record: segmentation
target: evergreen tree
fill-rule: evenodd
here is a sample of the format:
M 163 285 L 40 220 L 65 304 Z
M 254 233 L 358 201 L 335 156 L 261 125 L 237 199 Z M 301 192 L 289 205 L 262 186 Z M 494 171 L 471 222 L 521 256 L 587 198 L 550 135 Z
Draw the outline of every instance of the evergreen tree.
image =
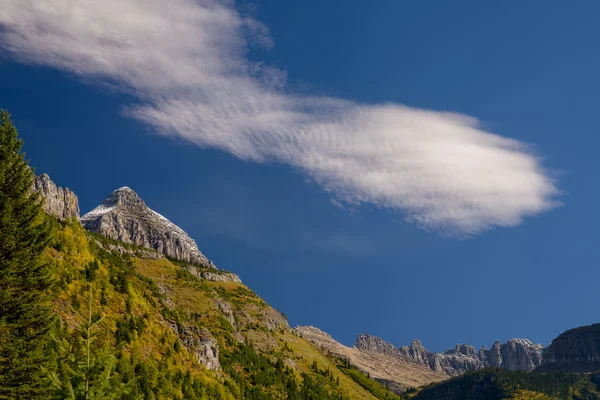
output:
M 47 395 L 47 384 L 42 368 L 48 362 L 44 355 L 44 348 L 48 340 L 48 333 L 54 319 L 51 312 L 49 294 L 52 281 L 49 269 L 42 261 L 41 254 L 48 245 L 51 237 L 51 229 L 48 217 L 42 212 L 42 201 L 39 195 L 32 192 L 34 175 L 21 151 L 22 142 L 6 111 L 2 110 L 0 117 L 0 399 L 44 399 Z
M 120 399 L 127 390 L 127 385 L 112 380 L 115 367 L 115 358 L 111 351 L 99 341 L 97 336 L 101 331 L 103 318 L 101 312 L 94 312 L 93 299 L 93 289 L 90 284 L 86 316 L 72 310 L 78 322 L 75 332 L 61 340 L 55 340 L 59 350 L 58 371 L 50 373 L 51 380 L 58 390 L 58 397 L 62 399 L 77 400 L 107 400 Z

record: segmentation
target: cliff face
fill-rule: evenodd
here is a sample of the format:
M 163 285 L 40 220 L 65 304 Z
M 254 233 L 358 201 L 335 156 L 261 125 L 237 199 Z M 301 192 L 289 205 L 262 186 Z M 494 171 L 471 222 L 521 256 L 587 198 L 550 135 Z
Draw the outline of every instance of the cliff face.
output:
M 495 367 L 501 367 L 510 370 L 530 371 L 542 363 L 543 353 L 543 346 L 539 344 L 534 344 L 530 341 L 526 339 L 513 339 L 501 345 L 497 341 L 486 356 L 489 365 Z M 494 347 L 499 347 L 500 351 L 499 357 Z
M 577 372 L 590 372 L 600 370 L 600 323 L 581 327 L 566 331 L 553 340 L 551 344 L 545 349 L 543 363 L 535 370 L 542 372 L 554 371 Z
M 414 340 L 410 346 L 404 346 L 397 348 L 381 339 L 368 335 L 362 334 L 357 338 L 356 348 L 364 351 L 373 352 L 406 359 L 422 364 L 435 372 L 444 374 L 448 376 L 457 376 L 469 371 L 479 370 L 485 367 L 499 367 L 510 370 L 530 371 L 542 363 L 543 346 L 535 344 L 526 339 L 513 339 L 503 344 L 496 342 L 489 351 L 484 347 L 477 352 L 474 347 L 466 344 L 456 345 L 456 348 L 439 353 L 428 351 L 418 340 Z
M 172 258 L 205 266 L 214 266 L 199 250 L 194 240 L 190 237 L 180 228 L 161 215 L 150 209 L 134 191 L 126 187 L 113 191 L 98 207 L 81 217 L 81 221 L 86 230 L 102 234 L 113 239 L 153 249 Z
M 73 192 L 66 188 L 58 187 L 50 178 L 46 173 L 39 176 L 36 176 L 34 181 L 33 190 L 37 191 L 45 199 L 44 202 L 43 208 L 45 212 L 61 220 L 65 220 L 71 218 L 75 218 L 79 219 L 80 215 L 78 200 L 77 196 Z

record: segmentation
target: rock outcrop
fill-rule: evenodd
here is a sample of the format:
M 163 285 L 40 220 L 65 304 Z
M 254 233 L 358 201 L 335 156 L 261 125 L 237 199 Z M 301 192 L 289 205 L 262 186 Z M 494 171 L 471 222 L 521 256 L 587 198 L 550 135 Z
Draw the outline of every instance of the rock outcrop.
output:
M 206 367 L 207 369 L 215 371 L 220 369 L 219 354 L 219 348 L 218 343 L 216 340 L 206 328 L 199 328 L 194 325 L 178 325 L 174 322 L 170 322 L 170 327 L 179 337 L 181 341 L 190 353 L 194 354 L 198 363 Z
M 232 282 L 241 284 L 242 282 L 238 275 L 231 273 L 217 273 L 206 271 L 200 274 L 201 279 L 204 279 L 209 281 L 218 282 Z
M 113 192 L 96 208 L 83 216 L 81 220 L 84 227 L 90 231 L 100 233 L 110 238 L 152 249 L 175 259 L 200 265 L 215 267 L 199 250 L 194 240 L 187 235 L 183 230 L 158 213 L 150 209 L 134 191 L 127 187 L 123 187 Z
M 465 344 L 458 345 L 453 349 L 439 353 L 427 351 L 418 340 L 414 340 L 410 346 L 404 346 L 397 348 L 381 339 L 368 335 L 362 334 L 357 338 L 356 347 L 361 350 L 378 353 L 383 355 L 403 358 L 423 365 L 435 372 L 450 376 L 457 376 L 469 371 L 477 370 L 486 367 L 499 367 L 511 370 L 531 371 L 542 363 L 543 346 L 532 342 L 526 339 L 513 339 L 503 344 L 496 342 L 489 351 L 484 347 L 477 352 L 473 346 Z
M 535 370 L 541 372 L 559 371 L 568 372 L 590 372 L 600 370 L 600 323 L 591 325 L 580 327 L 566 331 L 554 339 L 550 345 L 545 349 L 543 357 L 543 363 Z
M 532 370 L 542 363 L 543 353 L 544 349 L 542 345 L 538 344 L 533 344 L 530 340 L 517 338 L 509 341 L 501 345 L 497 341 L 489 352 L 485 354 L 488 365 L 495 367 L 501 367 L 510 370 L 517 370 L 528 371 Z M 493 347 L 500 347 L 499 356 L 497 350 Z
M 262 318 L 261 323 L 270 331 L 274 331 L 280 329 L 286 330 L 290 328 L 289 324 L 285 316 L 278 311 L 270 307 L 266 307 L 262 312 Z
M 94 243 L 97 246 L 109 252 L 115 252 L 121 254 L 127 254 L 131 256 L 154 260 L 165 259 L 163 255 L 154 250 L 146 248 L 125 246 L 121 244 L 117 243 L 103 243 L 99 240 L 95 240 Z
M 354 366 L 372 378 L 378 381 L 396 393 L 403 393 L 408 387 L 415 387 L 447 379 L 449 375 L 432 371 L 429 367 L 423 364 L 402 356 L 399 350 L 392 345 L 376 337 L 367 335 L 362 335 L 363 350 L 356 347 L 347 347 L 336 341 L 328 334 L 312 326 L 295 327 L 294 332 L 299 336 L 311 342 L 316 346 L 348 361 Z
M 360 350 L 375 352 L 392 356 L 401 356 L 400 350 L 391 344 L 375 336 L 364 334 L 360 334 L 357 339 L 356 348 Z
M 33 190 L 37 191 L 44 199 L 43 209 L 47 213 L 61 220 L 65 220 L 71 218 L 75 218 L 79 219 L 80 215 L 78 200 L 77 196 L 73 192 L 66 188 L 58 187 L 50 178 L 47 174 L 42 174 L 34 178 Z
M 235 319 L 233 311 L 230 304 L 226 301 L 220 298 L 216 297 L 212 300 L 218 310 L 223 316 L 231 325 L 235 329 L 237 329 L 237 325 Z

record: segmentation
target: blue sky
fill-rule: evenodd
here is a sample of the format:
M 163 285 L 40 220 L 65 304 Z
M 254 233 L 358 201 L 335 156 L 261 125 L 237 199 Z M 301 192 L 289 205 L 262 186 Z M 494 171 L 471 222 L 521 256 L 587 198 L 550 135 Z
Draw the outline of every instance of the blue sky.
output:
M 599 302 L 597 258 L 598 216 L 596 100 L 600 62 L 596 3 L 584 1 L 564 8 L 560 2 L 448 3 L 364 2 L 357 1 L 301 2 L 261 1 L 206 9 L 204 3 L 176 0 L 171 11 L 162 13 L 159 0 L 142 10 L 137 0 L 96 2 L 71 0 L 50 11 L 42 2 L 8 1 L 0 5 L 1 107 L 11 111 L 33 165 L 78 194 L 83 213 L 92 209 L 111 191 L 125 184 L 136 190 L 150 206 L 185 229 L 218 266 L 239 273 L 246 284 L 287 315 L 293 325 L 316 325 L 347 345 L 360 333 L 372 333 L 400 346 L 418 337 L 429 350 L 442 350 L 463 342 L 478 346 L 521 336 L 546 344 L 563 330 L 598 321 L 590 306 Z M 480 122 L 442 114 L 437 111 L 459 112 Z

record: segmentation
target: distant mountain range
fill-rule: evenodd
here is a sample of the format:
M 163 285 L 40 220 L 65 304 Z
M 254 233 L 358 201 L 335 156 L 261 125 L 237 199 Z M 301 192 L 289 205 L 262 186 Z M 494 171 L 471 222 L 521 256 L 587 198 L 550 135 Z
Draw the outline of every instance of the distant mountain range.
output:
M 462 375 L 467 372 L 479 370 L 488 367 L 497 367 L 517 371 L 531 371 L 542 363 L 543 346 L 524 339 L 513 339 L 503 344 L 496 342 L 489 351 L 484 347 L 478 352 L 470 345 L 456 345 L 456 348 L 439 353 L 428 352 L 417 339 L 408 346 L 397 347 L 377 337 L 365 334 L 359 335 L 354 347 L 347 347 L 334 340 L 331 336 L 315 327 L 303 326 L 294 329 L 298 334 L 322 348 L 340 357 L 346 358 L 360 369 L 375 379 L 392 388 L 397 392 L 402 392 L 408 387 L 413 387 Z
M 440 353 L 430 352 L 423 347 L 419 340 L 414 340 L 410 346 L 403 346 L 399 348 L 395 348 L 390 344 L 376 337 L 364 334 L 357 338 L 356 346 L 359 350 L 384 353 L 397 357 L 412 360 L 430 368 L 434 372 L 442 373 L 449 376 L 457 376 L 469 371 L 477 370 L 487 367 L 499 367 L 510 370 L 530 371 L 542 363 L 543 345 L 535 344 L 526 339 L 512 339 L 505 343 L 495 342 L 489 351 L 484 346 L 477 353 L 473 346 L 466 344 L 457 344 L 455 348 Z

